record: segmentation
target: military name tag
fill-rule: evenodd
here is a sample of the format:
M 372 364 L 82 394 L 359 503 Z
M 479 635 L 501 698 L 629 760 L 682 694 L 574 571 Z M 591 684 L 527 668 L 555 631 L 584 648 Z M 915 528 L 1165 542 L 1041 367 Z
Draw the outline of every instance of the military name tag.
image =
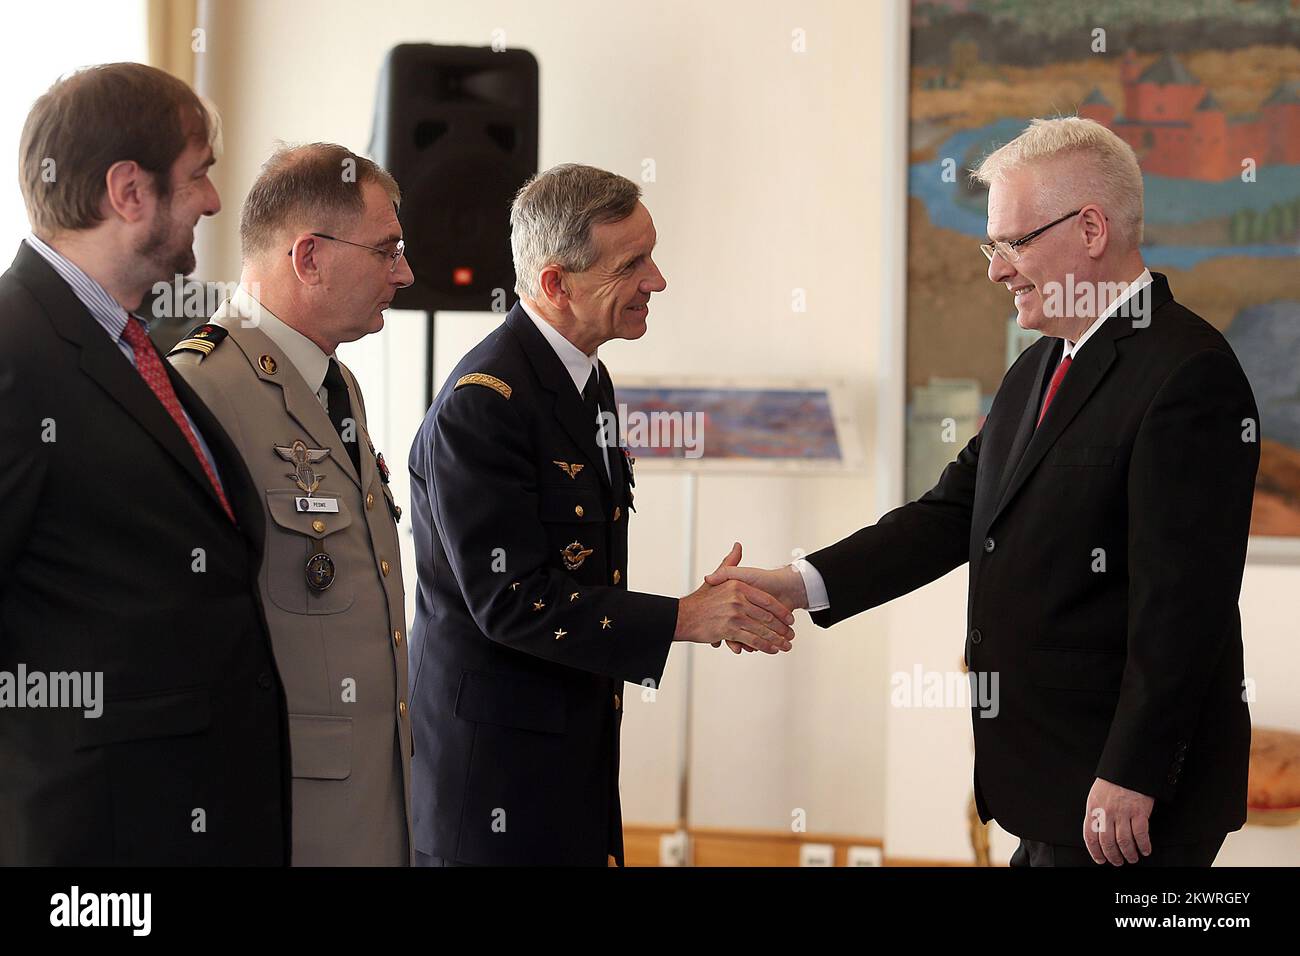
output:
M 297 511 L 301 513 L 339 513 L 339 508 L 337 498 L 307 497 L 300 496 L 295 499 Z

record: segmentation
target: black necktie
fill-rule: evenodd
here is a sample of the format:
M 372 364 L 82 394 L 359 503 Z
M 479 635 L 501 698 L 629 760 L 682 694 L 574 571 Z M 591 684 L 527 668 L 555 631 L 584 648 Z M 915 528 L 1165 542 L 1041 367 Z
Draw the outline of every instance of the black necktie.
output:
M 599 393 L 598 374 L 595 366 L 593 366 L 582 392 L 582 397 L 584 404 L 590 412 L 590 417 L 594 421 L 599 413 Z
M 359 452 L 354 421 L 350 422 L 352 426 L 349 433 L 353 436 L 351 441 L 344 441 L 345 420 L 351 420 L 352 414 L 347 385 L 342 375 L 340 367 L 336 360 L 331 357 L 323 383 L 327 391 L 328 415 L 360 477 Z
M 599 388 L 597 367 L 593 366 L 582 392 L 582 400 L 587 413 L 588 419 L 595 431 L 597 449 L 600 454 L 602 472 L 606 470 L 606 449 L 603 442 L 605 437 L 600 418 Z M 608 439 L 612 444 L 614 436 L 610 435 Z

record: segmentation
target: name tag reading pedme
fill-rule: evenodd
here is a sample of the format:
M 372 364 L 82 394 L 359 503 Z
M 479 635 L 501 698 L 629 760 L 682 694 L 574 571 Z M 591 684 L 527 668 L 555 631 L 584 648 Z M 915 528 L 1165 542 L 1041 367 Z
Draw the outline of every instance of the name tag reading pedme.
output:
M 339 513 L 338 499 L 333 498 L 300 496 L 295 498 L 296 510 L 301 513 Z

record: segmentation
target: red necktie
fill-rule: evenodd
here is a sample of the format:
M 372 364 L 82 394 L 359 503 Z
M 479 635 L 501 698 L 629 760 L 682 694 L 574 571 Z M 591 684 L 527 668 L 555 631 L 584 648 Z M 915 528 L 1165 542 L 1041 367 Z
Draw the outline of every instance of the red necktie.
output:
M 139 321 L 129 317 L 122 336 L 132 348 L 136 359 L 136 367 L 142 377 L 174 421 L 189 444 L 213 487 L 223 508 L 232 522 L 236 520 L 228 500 L 211 464 L 200 448 L 197 438 L 186 418 L 174 389 L 162 366 L 162 362 Z
M 1072 356 L 1067 356 L 1058 366 L 1050 382 L 1036 426 L 1040 425 L 1072 361 Z

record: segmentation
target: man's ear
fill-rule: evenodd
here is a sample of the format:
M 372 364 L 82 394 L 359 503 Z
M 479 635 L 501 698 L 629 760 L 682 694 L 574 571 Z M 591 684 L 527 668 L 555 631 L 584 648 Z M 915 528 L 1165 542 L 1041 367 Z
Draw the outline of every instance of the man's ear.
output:
M 541 294 L 551 307 L 562 310 L 568 307 L 569 299 L 568 280 L 560 267 L 552 264 L 544 267 L 539 277 L 539 282 Z
M 1105 253 L 1109 239 L 1109 224 L 1107 219 L 1100 208 L 1094 205 L 1085 207 L 1079 215 L 1084 237 L 1085 243 L 1089 257 L 1095 259 L 1099 258 Z
M 105 193 L 101 208 L 107 215 L 109 211 L 129 224 L 146 220 L 156 199 L 152 177 L 134 161 L 120 161 L 110 166 L 105 175 Z
M 317 285 L 321 283 L 322 279 L 316 254 L 320 247 L 317 238 L 308 233 L 302 233 L 294 239 L 290 252 L 294 272 L 300 282 L 306 285 Z

